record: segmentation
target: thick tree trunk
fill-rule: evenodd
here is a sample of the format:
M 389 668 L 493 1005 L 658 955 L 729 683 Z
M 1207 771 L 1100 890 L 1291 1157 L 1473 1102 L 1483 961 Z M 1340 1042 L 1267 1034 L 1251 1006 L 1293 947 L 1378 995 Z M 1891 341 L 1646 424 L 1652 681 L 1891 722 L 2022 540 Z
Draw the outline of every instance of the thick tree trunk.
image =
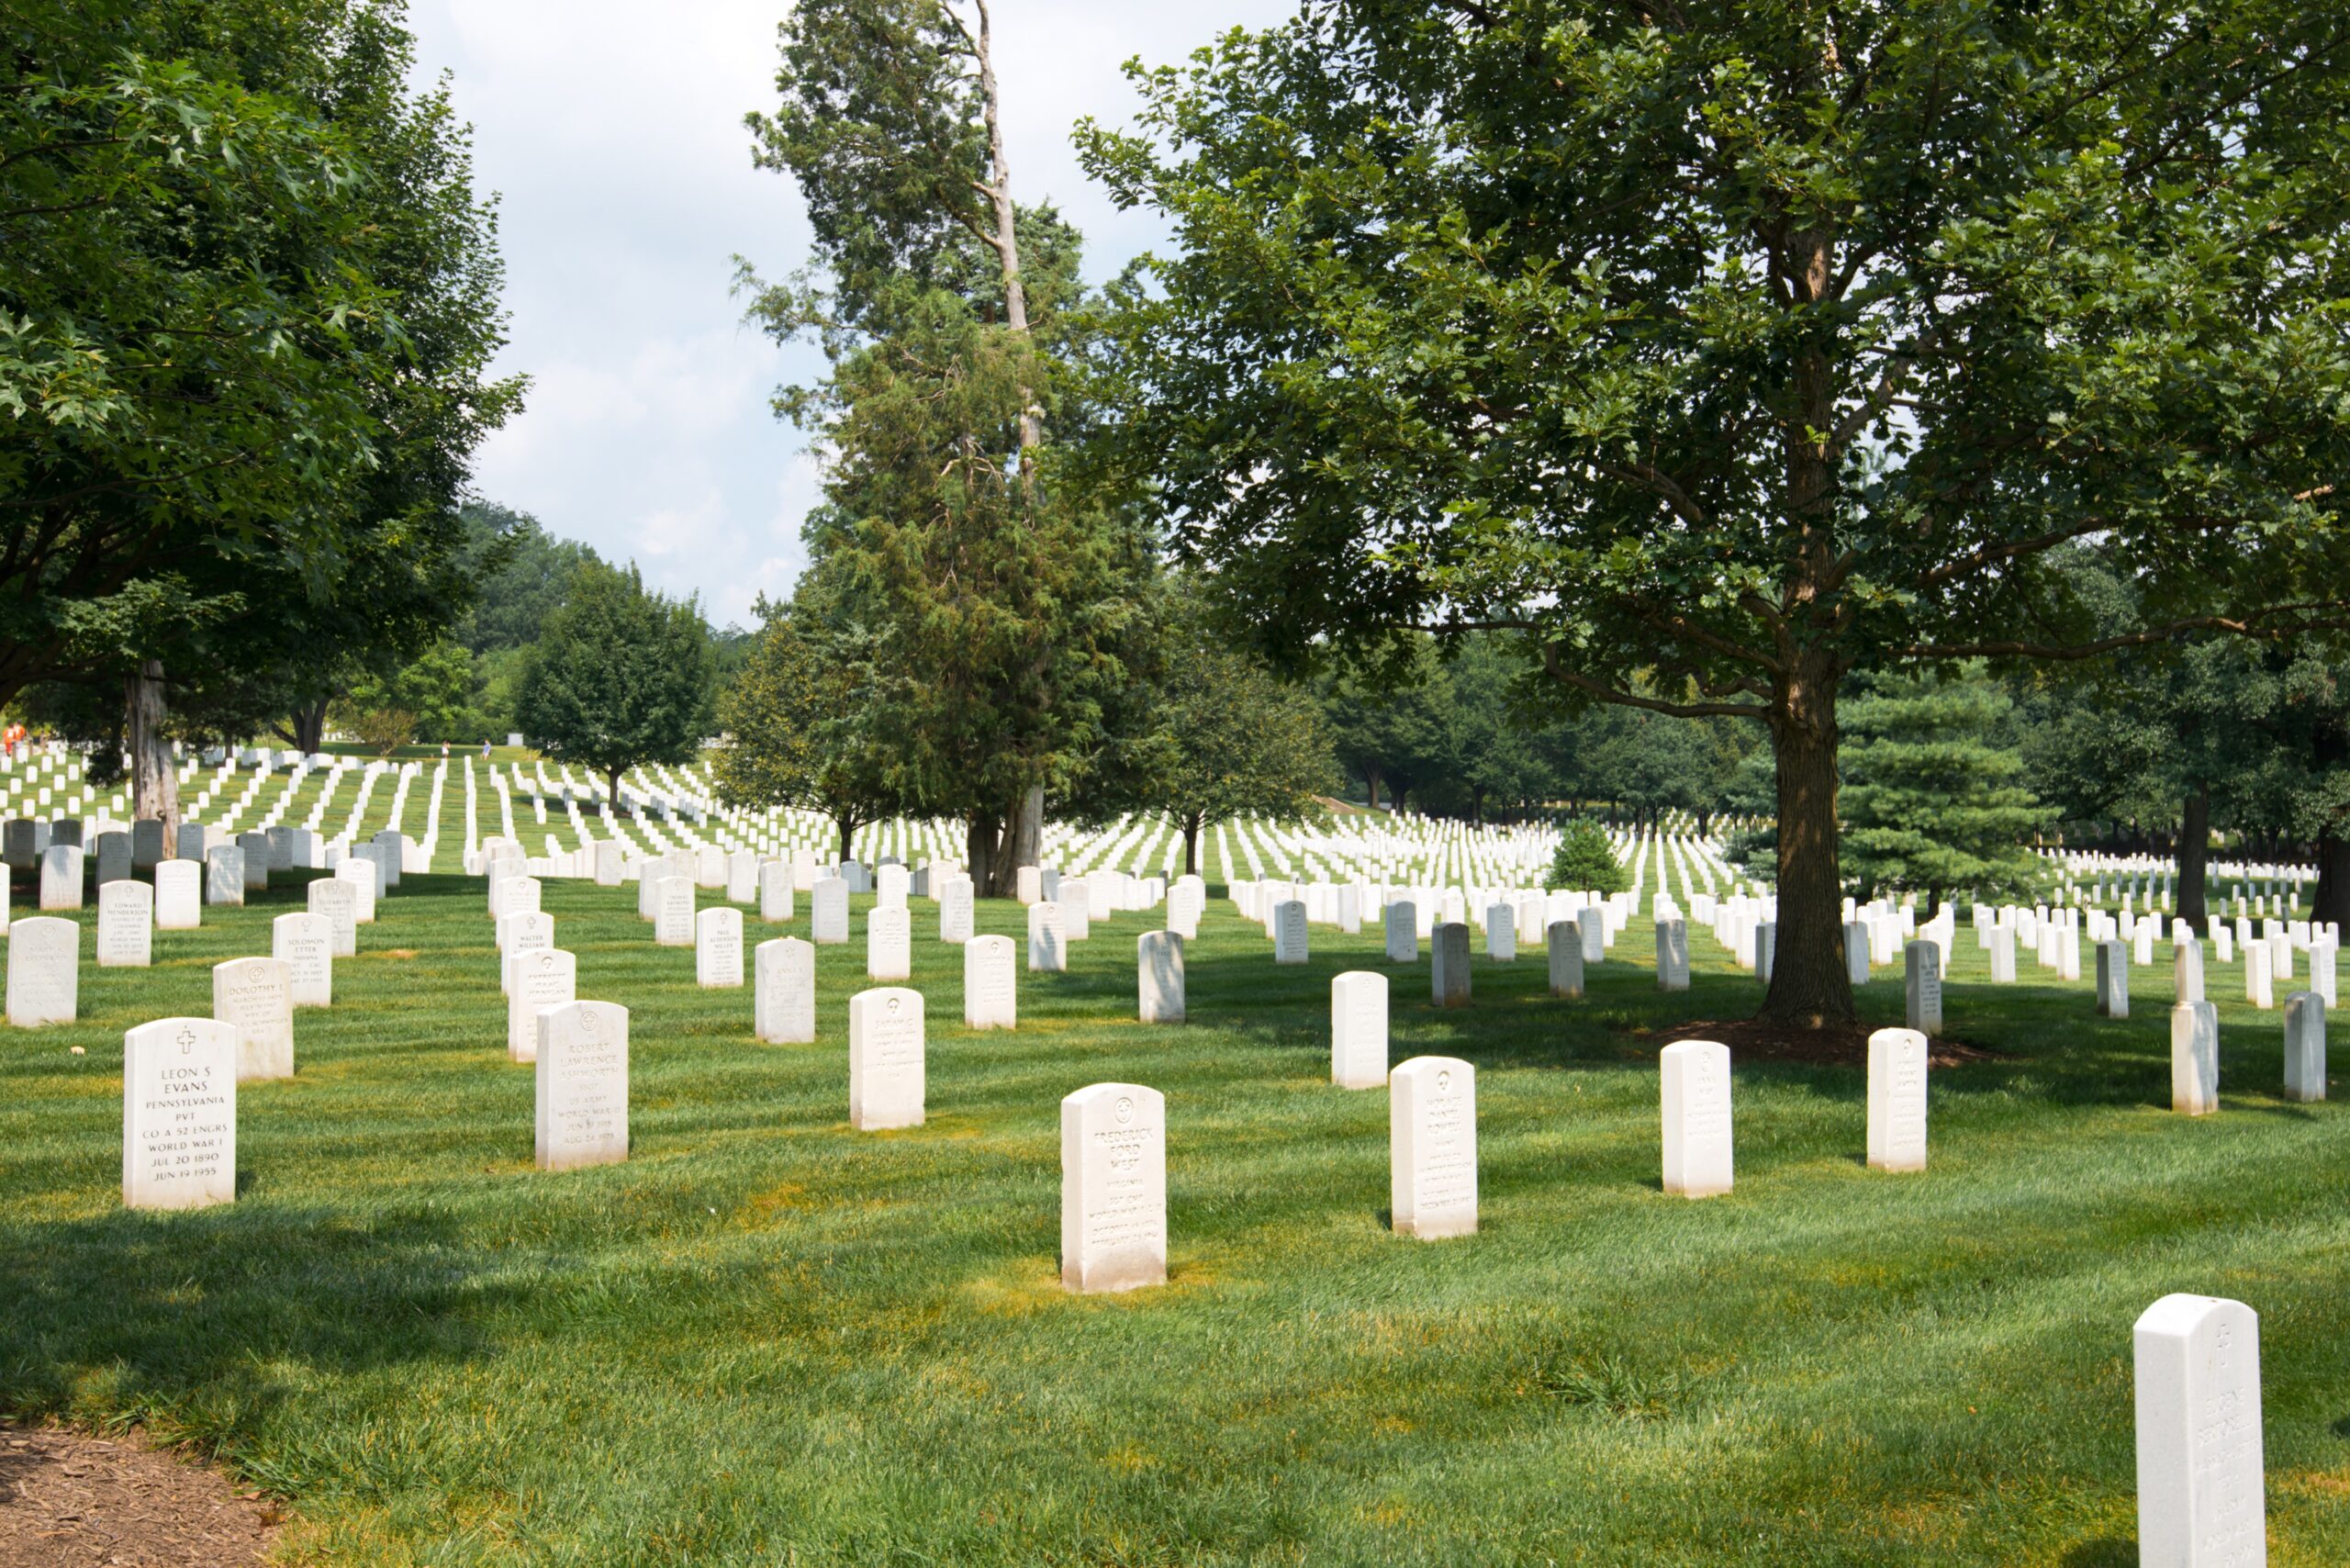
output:
M 2207 785 L 2189 794 L 2184 803 L 2177 853 L 2179 871 L 2175 918 L 2189 923 L 2200 935 L 2204 930 L 2207 918 L 2207 866 L 2210 834 L 2210 790 Z
M 1774 969 L 1763 1014 L 1780 1025 L 1806 1027 L 1855 1022 L 1856 1014 L 1843 953 L 1839 846 L 1836 699 L 1839 673 L 1824 657 L 1815 656 L 1794 667 L 1774 698 L 1770 723 L 1776 758 L 1778 909 Z
M 1043 792 L 1041 786 L 1031 789 L 1007 809 L 1001 820 L 1000 834 L 995 841 L 990 879 L 993 890 L 989 896 L 1010 898 L 1017 896 L 1019 868 L 1040 865 Z
M 293 745 L 306 755 L 314 755 L 322 749 L 329 701 L 322 697 L 316 701 L 298 706 L 291 715 L 291 734 Z
M 621 775 L 624 770 L 621 767 L 615 766 L 606 768 L 609 801 L 615 819 L 621 815 L 621 804 L 620 786 Z
M 1184 875 L 1198 875 L 1198 846 L 1203 825 L 1201 818 L 1195 816 L 1185 819 L 1184 838 Z
M 2350 839 L 2339 835 L 2330 825 L 2319 837 L 2314 856 L 2319 872 L 2314 892 L 2311 918 L 2315 923 L 2332 922 L 2350 924 Z
M 1366 766 L 1362 769 L 1367 790 L 1367 806 L 1374 812 L 1379 809 L 1380 775 L 1376 768 Z
M 163 732 L 166 711 L 164 671 L 159 659 L 144 660 L 139 674 L 126 678 L 126 735 L 131 761 L 133 819 L 160 821 L 162 825 L 162 851 L 165 857 L 176 857 L 176 833 L 181 816 L 170 744 Z
M 853 834 L 856 823 L 855 816 L 850 813 L 841 813 L 834 817 L 838 839 L 838 862 L 845 863 L 852 859 L 852 845 Z
M 990 183 L 987 189 L 996 230 L 990 241 L 998 254 L 1003 287 L 1007 326 L 1014 332 L 1024 336 L 1029 330 L 1008 163 L 1002 132 L 999 85 L 992 63 L 990 17 L 986 0 L 977 0 L 978 32 L 974 43 L 985 125 L 990 145 Z M 1036 450 L 1042 443 L 1041 409 L 1025 383 L 1021 387 L 1020 462 L 1024 483 L 1033 480 Z
M 998 890 L 996 874 L 1000 825 L 995 818 L 976 815 L 967 820 L 967 869 L 973 881 L 975 896 L 985 898 L 1005 896 Z

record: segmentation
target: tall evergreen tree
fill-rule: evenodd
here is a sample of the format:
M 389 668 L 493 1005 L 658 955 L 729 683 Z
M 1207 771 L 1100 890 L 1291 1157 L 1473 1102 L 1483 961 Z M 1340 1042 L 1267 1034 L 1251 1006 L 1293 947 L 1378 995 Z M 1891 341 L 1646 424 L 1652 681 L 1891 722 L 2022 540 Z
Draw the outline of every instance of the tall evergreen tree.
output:
M 1902 891 L 1939 896 L 1970 891 L 1986 900 L 2026 896 L 2036 887 L 2043 869 L 2027 842 L 2049 815 L 2023 782 L 2024 766 L 2011 731 L 2011 700 L 2002 688 L 1975 671 L 1942 678 L 1899 675 L 1856 678 L 1856 691 L 1844 709 L 1845 739 L 1841 753 L 1844 860 L 1863 898 Z
M 1115 773 L 1113 739 L 1136 712 L 1136 678 L 1151 630 L 1141 607 L 1150 564 L 1133 521 L 1055 473 L 1046 431 L 1079 433 L 1088 420 L 1058 362 L 1078 329 L 1078 236 L 1049 208 L 1014 205 L 986 0 L 961 9 L 932 0 L 817 0 L 796 6 L 782 26 L 778 110 L 748 118 L 760 163 L 792 174 L 806 201 L 826 285 L 765 286 L 744 269 L 752 318 L 778 339 L 813 336 L 832 364 L 822 385 L 780 392 L 777 410 L 820 433 L 832 454 L 824 506 L 808 523 L 811 554 L 832 562 L 844 614 L 864 628 L 876 678 L 867 700 L 888 706 L 923 807 L 966 818 L 968 867 L 982 895 L 1010 896 L 1018 867 L 1037 860 L 1046 800 L 1081 814 Z

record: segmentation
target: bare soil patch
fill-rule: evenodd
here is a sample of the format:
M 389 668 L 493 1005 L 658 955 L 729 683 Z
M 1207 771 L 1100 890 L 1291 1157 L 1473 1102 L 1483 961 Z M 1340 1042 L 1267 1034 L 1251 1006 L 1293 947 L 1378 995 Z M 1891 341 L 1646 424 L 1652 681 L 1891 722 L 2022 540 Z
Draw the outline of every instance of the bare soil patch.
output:
M 1888 1025 L 1867 1024 L 1826 1025 L 1816 1029 L 1790 1028 L 1764 1018 L 1734 1020 L 1698 1020 L 1656 1028 L 1634 1027 L 1621 1032 L 1646 1055 L 1681 1038 L 1710 1040 L 1729 1047 L 1733 1059 L 1755 1058 L 1810 1064 L 1866 1068 L 1868 1039 L 1873 1031 Z M 1929 1040 L 1929 1064 L 1936 1068 L 2018 1059 L 2007 1053 L 1954 1039 L 1936 1037 Z
M 108 1439 L 69 1431 L 0 1425 L 0 1568 L 236 1568 L 262 1562 L 280 1526 L 276 1506 L 255 1494 L 241 1493 L 218 1472 L 144 1445 L 136 1433 L 125 1439 Z

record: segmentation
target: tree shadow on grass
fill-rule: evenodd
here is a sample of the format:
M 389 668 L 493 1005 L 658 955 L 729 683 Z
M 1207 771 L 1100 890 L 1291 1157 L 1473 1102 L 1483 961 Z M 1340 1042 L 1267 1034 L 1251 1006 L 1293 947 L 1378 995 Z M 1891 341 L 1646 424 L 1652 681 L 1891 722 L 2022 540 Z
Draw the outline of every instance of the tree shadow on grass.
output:
M 488 1338 L 476 1325 L 514 1293 L 483 1284 L 489 1259 L 461 1237 L 456 1215 L 416 1210 L 352 1217 L 319 1210 L 237 1204 L 183 1214 L 118 1212 L 95 1218 L 23 1226 L 0 1233 L 0 1409 L 15 1416 L 157 1421 L 216 1444 L 231 1439 L 290 1393 L 282 1369 L 300 1367 L 336 1375 L 416 1361 L 462 1362 L 488 1353 Z
M 1273 1050 L 1321 1055 L 1328 1049 L 1327 994 L 1331 977 L 1353 968 L 1389 977 L 1391 1056 L 1446 1053 L 1493 1070 L 1653 1070 L 1657 1052 L 1683 1020 L 1751 1015 L 1761 1008 L 1762 987 L 1752 977 L 1700 970 L 1686 992 L 1660 992 L 1647 966 L 1616 958 L 1587 968 L 1583 998 L 1552 998 L 1540 954 L 1509 964 L 1472 958 L 1472 1001 L 1467 1008 L 1438 1009 L 1429 994 L 1430 960 L 1389 965 L 1377 954 L 1314 955 L 1305 965 L 1275 967 L 1266 956 L 1225 951 L 1187 956 L 1192 1019 L 1260 1038 Z M 2004 1058 L 1935 1069 L 1936 1094 L 1983 1095 L 2024 1092 L 2053 1104 L 2081 1107 L 2168 1106 L 2169 1046 L 2166 1020 L 2109 1020 L 2091 1014 L 2082 993 L 2022 986 L 1975 989 L 1953 1013 L 1953 1034 L 2007 1054 Z M 2281 1041 L 2255 1025 L 2222 1025 L 2223 1087 L 2263 1092 L 2281 1081 Z M 1865 1080 L 1863 1067 L 1762 1058 L 1740 1056 L 1738 1071 L 1841 1099 L 1859 1092 Z M 1856 989 L 1858 1009 L 1874 1028 L 1901 1025 L 1901 987 L 1881 980 Z M 1076 979 L 1080 995 L 1103 1002 L 1132 979 L 1095 969 Z

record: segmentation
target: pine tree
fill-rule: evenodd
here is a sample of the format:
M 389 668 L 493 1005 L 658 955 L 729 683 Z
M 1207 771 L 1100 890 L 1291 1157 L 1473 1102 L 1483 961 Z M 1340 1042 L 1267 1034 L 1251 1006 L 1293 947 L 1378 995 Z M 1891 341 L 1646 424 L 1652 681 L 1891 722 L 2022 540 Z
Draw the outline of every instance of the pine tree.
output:
M 1609 894 L 1623 890 L 1629 886 L 1628 873 L 1617 856 L 1605 830 L 1595 823 L 1579 820 L 1565 823 L 1546 880 L 1553 888 Z
M 1841 758 L 1844 860 L 1863 899 L 1886 892 L 1971 893 L 1983 898 L 2020 896 L 2033 890 L 2041 868 L 2025 843 L 2049 814 L 2022 781 L 2024 764 L 2011 736 L 2012 703 L 2004 689 L 1972 670 L 1948 678 L 1903 675 L 1862 678 L 1859 693 L 1844 709 L 1846 734 Z
M 779 341 L 813 338 L 831 364 L 822 384 L 778 392 L 777 411 L 819 434 L 829 454 L 825 502 L 806 528 L 811 556 L 826 568 L 845 622 L 859 627 L 872 676 L 864 700 L 886 714 L 901 754 L 905 796 L 926 811 L 965 818 L 968 868 L 982 896 L 1011 896 L 1018 866 L 1036 863 L 1046 795 L 1065 816 L 1108 807 L 1103 787 L 1119 775 L 1118 741 L 1138 721 L 1151 630 L 1144 607 L 1152 562 L 1131 517 L 1058 473 L 1056 458 L 1082 439 L 1091 420 L 1062 368 L 1078 345 L 1079 237 L 1051 208 L 1013 203 L 985 0 L 808 0 L 784 22 L 777 112 L 751 118 L 758 162 L 792 175 L 807 203 L 823 283 L 769 286 L 744 270 L 753 320 Z

